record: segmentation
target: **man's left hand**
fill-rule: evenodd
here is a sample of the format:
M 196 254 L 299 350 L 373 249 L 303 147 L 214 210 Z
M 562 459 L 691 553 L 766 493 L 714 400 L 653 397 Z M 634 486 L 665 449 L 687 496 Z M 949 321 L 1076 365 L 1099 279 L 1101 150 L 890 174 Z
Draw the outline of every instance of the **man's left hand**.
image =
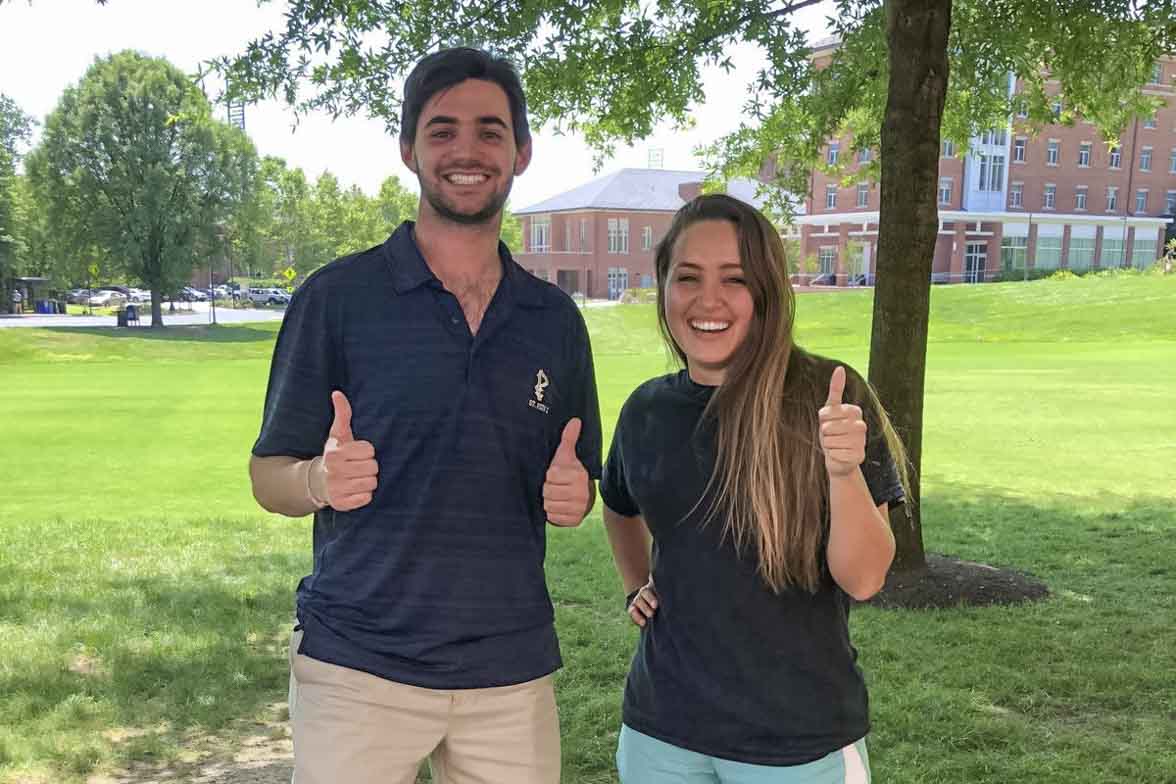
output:
M 582 424 L 580 418 L 571 418 L 564 428 L 559 445 L 547 471 L 543 488 L 544 507 L 549 523 L 562 526 L 575 526 L 580 524 L 588 512 L 591 499 L 590 480 L 589 474 L 577 457 L 575 449 L 581 430 Z

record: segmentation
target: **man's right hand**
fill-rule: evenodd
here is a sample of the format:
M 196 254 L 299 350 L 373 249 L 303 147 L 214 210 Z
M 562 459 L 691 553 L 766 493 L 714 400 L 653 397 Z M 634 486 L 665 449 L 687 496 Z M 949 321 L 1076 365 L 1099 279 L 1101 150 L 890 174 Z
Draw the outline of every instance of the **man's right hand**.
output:
M 317 467 L 312 465 L 312 482 L 321 492 L 321 497 L 329 506 L 337 511 L 348 511 L 360 508 L 370 503 L 377 486 L 378 465 L 373 445 L 369 441 L 356 440 L 351 429 L 352 408 L 345 395 L 340 391 L 334 391 L 331 397 L 334 410 L 334 417 L 322 455 Z

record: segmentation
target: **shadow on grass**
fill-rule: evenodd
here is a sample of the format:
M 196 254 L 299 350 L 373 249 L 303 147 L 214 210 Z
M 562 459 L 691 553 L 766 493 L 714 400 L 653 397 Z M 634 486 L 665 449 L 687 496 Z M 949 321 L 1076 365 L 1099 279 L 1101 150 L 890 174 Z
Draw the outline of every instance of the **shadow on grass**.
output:
M 135 339 L 142 340 L 183 341 L 213 343 L 235 343 L 273 341 L 278 322 L 258 322 L 250 325 L 178 325 L 157 329 L 146 327 L 127 328 L 109 327 L 47 327 L 47 331 L 69 334 L 86 334 L 100 337 L 124 340 Z

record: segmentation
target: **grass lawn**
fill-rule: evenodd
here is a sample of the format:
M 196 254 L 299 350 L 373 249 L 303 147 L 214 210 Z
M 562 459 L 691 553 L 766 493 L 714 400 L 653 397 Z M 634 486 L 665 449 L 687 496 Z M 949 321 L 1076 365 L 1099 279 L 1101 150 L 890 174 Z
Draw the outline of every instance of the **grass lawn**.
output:
M 1050 584 L 1052 598 L 1031 606 L 920 612 L 857 609 L 851 622 L 872 695 L 871 757 L 878 782 L 1049 782 L 1091 784 L 1176 781 L 1176 631 L 1176 482 L 1172 472 L 1176 447 L 1176 277 L 1126 276 L 935 289 L 928 365 L 923 486 L 926 545 L 935 551 L 1028 571 Z M 0 535 L 0 782 L 75 782 L 131 762 L 181 760 L 192 737 L 239 732 L 240 721 L 270 717 L 286 695 L 285 651 L 295 584 L 310 567 L 309 524 L 265 514 L 251 500 L 244 464 L 256 431 L 276 324 L 150 331 L 0 329 Z M 564 782 L 615 782 L 613 763 L 623 679 L 637 634 L 619 610 L 618 589 L 598 511 L 577 531 L 550 530 L 548 571 L 566 663 L 557 680 L 564 741 Z M 633 386 L 668 367 L 649 305 L 589 309 L 606 432 Z M 800 342 L 866 369 L 871 292 L 804 294 L 798 316 Z

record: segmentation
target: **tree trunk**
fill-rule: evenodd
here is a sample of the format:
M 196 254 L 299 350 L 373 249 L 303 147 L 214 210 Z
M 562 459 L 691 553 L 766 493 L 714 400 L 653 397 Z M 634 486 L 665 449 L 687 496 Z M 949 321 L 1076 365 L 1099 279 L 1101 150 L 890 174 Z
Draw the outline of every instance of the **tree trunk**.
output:
M 156 283 L 151 286 L 151 290 L 152 294 L 151 303 L 152 328 L 164 328 L 164 323 L 162 317 L 162 306 L 163 288 L 161 284 Z
M 931 274 L 938 228 L 937 191 L 941 122 L 948 80 L 948 35 L 951 17 L 951 0 L 886 0 L 886 18 L 889 59 L 889 81 L 886 111 L 881 136 L 881 192 L 877 269 L 868 375 L 908 451 L 911 469 L 910 502 L 906 511 L 900 507 L 890 518 L 898 546 L 893 570 L 899 573 L 926 569 L 919 508 L 922 422 Z

